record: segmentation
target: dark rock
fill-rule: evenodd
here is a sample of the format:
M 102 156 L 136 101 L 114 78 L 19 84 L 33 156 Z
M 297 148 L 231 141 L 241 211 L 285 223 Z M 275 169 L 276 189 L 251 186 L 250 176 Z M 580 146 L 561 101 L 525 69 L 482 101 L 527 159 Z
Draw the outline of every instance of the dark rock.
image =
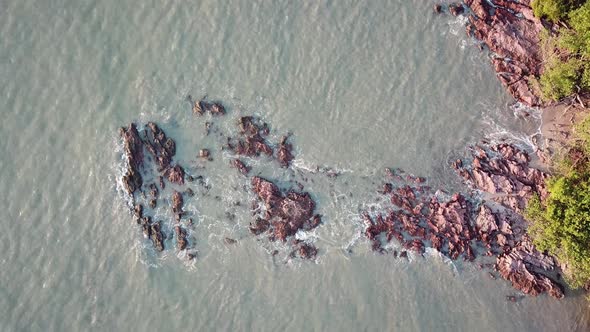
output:
M 497 260 L 497 264 L 498 270 L 501 276 L 512 283 L 513 287 L 529 295 L 535 296 L 546 292 L 550 295 L 559 299 L 564 296 L 563 289 L 557 282 L 542 274 L 542 271 L 549 271 L 555 269 L 555 262 L 551 257 L 537 251 L 533 246 L 528 239 L 525 239 L 506 254 L 500 256 Z
M 434 8 L 434 12 L 438 14 L 442 13 L 442 9 L 443 9 L 441 4 L 435 4 L 433 8 Z
M 194 103 L 193 110 L 192 110 L 194 114 L 198 115 L 202 115 L 208 112 L 212 114 L 213 115 L 224 115 L 226 112 L 225 108 L 221 103 L 217 102 L 210 102 L 203 100 L 201 100 Z
M 259 177 L 253 177 L 251 181 L 253 191 L 264 204 L 265 212 L 262 217 L 257 220 L 257 224 L 261 223 L 271 229 L 272 233 L 271 239 L 278 239 L 285 241 L 287 237 L 294 235 L 300 229 L 311 229 L 318 226 L 321 221 L 319 216 L 314 216 L 315 203 L 308 193 L 303 193 L 292 191 L 283 194 L 276 185 L 269 181 Z M 251 227 L 252 232 L 260 234 L 259 227 Z M 267 221 L 262 223 L 261 219 Z
M 156 222 L 155 222 L 150 225 L 150 237 L 153 243 L 156 250 L 160 251 L 160 252 L 164 250 L 164 245 L 163 238 L 164 238 L 161 230 L 160 221 Z
M 448 8 L 450 13 L 454 16 L 457 16 L 463 14 L 465 9 L 461 3 L 451 3 Z
M 180 226 L 176 225 L 178 226 L 175 226 L 175 231 L 177 242 L 177 248 L 180 252 L 181 251 L 186 249 L 188 245 L 187 234 L 186 230 Z
M 231 166 L 232 166 L 239 170 L 241 174 L 245 175 L 249 175 L 248 174 L 250 170 L 250 167 L 249 167 L 239 159 L 233 159 L 231 162 Z
M 290 164 L 294 157 L 292 153 L 292 145 L 286 142 L 288 138 L 288 136 L 284 136 L 281 140 L 279 146 L 278 154 L 277 158 L 281 166 L 285 168 L 289 167 Z
M 183 209 L 183 198 L 180 192 L 174 191 L 172 195 L 172 209 L 175 214 L 181 214 Z
M 170 165 L 176 150 L 175 142 L 171 139 L 166 137 L 165 132 L 153 122 L 149 122 L 145 127 L 145 136 L 143 141 L 147 151 L 151 154 L 154 159 L 158 169 L 160 171 L 167 169 Z
M 299 248 L 299 254 L 301 258 L 308 259 L 312 259 L 316 257 L 318 251 L 316 247 L 311 244 L 303 243 L 302 243 Z
M 235 144 L 229 142 L 229 147 L 235 152 L 240 155 L 244 155 L 252 157 L 259 156 L 261 154 L 265 154 L 269 156 L 273 156 L 273 151 L 263 137 L 268 134 L 268 128 L 267 124 L 260 121 L 260 120 L 250 116 L 246 116 L 239 119 L 240 136 Z
M 126 191 L 129 195 L 133 195 L 136 191 L 140 189 L 142 185 L 142 177 L 140 173 L 140 168 L 143 163 L 143 144 L 136 127 L 133 123 L 129 125 L 129 127 L 120 129 L 120 134 L 123 140 L 124 146 L 124 152 L 127 159 L 127 167 L 126 172 L 123 176 L 122 181 Z
M 231 238 L 225 237 L 224 240 L 225 244 L 230 245 L 237 243 L 237 240 Z
M 172 167 L 167 169 L 164 173 L 165 177 L 172 183 L 174 183 L 178 185 L 183 185 L 184 183 L 184 177 L 185 173 L 183 168 L 179 165 L 176 165 Z
M 148 203 L 148 204 L 151 209 L 155 209 L 157 206 L 157 199 L 150 199 Z

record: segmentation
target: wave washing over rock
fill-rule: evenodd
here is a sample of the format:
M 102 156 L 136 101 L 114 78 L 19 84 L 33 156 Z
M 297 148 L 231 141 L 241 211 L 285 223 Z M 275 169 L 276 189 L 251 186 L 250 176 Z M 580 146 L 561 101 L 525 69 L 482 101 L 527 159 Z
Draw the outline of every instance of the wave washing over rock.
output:
M 360 212 L 365 225 L 363 233 L 372 244 L 373 250 L 396 257 L 407 257 L 409 250 L 422 256 L 427 248 L 432 248 L 454 261 L 462 257 L 468 261 L 477 261 L 479 268 L 491 268 L 523 293 L 531 295 L 546 293 L 557 298 L 563 297 L 563 288 L 554 280 L 556 265 L 554 259 L 536 250 L 526 234 L 526 222 L 519 213 L 533 194 L 546 195 L 545 183 L 546 174 L 529 166 L 530 158 L 526 152 L 512 145 L 482 143 L 469 148 L 470 158 L 456 160 L 451 165 L 457 173 L 472 189 L 467 193 L 446 194 L 443 188 L 437 190 L 425 185 L 426 179 L 397 170 L 386 169 L 382 187 L 378 189 L 379 194 L 387 197 L 391 205 L 383 211 Z M 165 239 L 175 237 L 176 250 L 184 252 L 189 260 L 197 257 L 196 242 L 190 239 L 186 228 L 193 227 L 192 217 L 183 211 L 184 198 L 195 196 L 196 186 L 206 186 L 202 176 L 189 175 L 183 167 L 173 161 L 177 144 L 154 123 L 150 122 L 140 130 L 133 123 L 120 131 L 127 163 L 122 182 L 133 203 L 131 209 L 135 220 L 157 251 L 165 250 Z M 282 182 L 280 178 L 272 180 L 258 176 L 250 176 L 252 167 L 241 157 L 253 160 L 265 155 L 269 163 L 288 169 L 294 157 L 292 144 L 288 143 L 289 135 L 284 135 L 275 143 L 269 138 L 270 126 L 261 119 L 253 116 L 241 116 L 236 123 L 236 134 L 227 138 L 221 149 L 233 154 L 227 167 L 235 167 L 238 175 L 250 178 L 249 190 L 254 196 L 251 207 L 252 218 L 249 229 L 253 236 L 288 244 L 291 258 L 315 259 L 318 249 L 311 243 L 298 239 L 295 235 L 300 231 L 310 231 L 322 224 L 322 217 L 316 213 L 317 203 L 303 185 L 297 182 L 285 188 L 280 188 L 275 181 Z M 160 193 L 164 192 L 166 186 L 171 186 L 169 204 L 175 221 L 172 229 L 163 229 L 161 220 L 153 221 Z M 196 119 L 208 112 L 214 117 L 227 114 L 222 102 L 191 101 Z M 386 244 L 395 240 L 401 247 L 400 251 L 387 248 Z M 210 150 L 200 150 L 198 156 L 205 159 L 210 158 Z M 215 123 L 206 121 L 205 126 L 209 130 Z M 237 241 L 227 237 L 224 242 L 232 244 Z M 327 173 L 331 178 L 338 175 Z

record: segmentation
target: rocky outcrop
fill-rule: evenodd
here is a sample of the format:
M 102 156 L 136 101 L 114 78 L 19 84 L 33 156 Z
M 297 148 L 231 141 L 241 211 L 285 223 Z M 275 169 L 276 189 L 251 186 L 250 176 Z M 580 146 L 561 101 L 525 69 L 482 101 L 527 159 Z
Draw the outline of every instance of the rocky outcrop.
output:
M 542 62 L 539 45 L 540 41 L 540 33 L 543 27 L 539 19 L 534 17 L 529 0 L 514 1 L 510 0 L 465 0 L 465 4 L 471 9 L 472 15 L 468 15 L 469 23 L 467 30 L 468 34 L 482 41 L 492 53 L 491 60 L 498 77 L 507 90 L 515 99 L 531 106 L 539 105 L 541 101 L 537 92 L 531 88 L 533 80 L 542 73 Z
M 194 102 L 192 112 L 196 115 L 204 115 L 205 113 L 209 113 L 216 116 L 220 115 L 224 115 L 226 112 L 225 107 L 219 102 L 210 102 L 204 99 Z
M 229 148 L 238 154 L 253 157 L 259 156 L 262 154 L 269 156 L 273 156 L 273 150 L 264 138 L 268 135 L 269 131 L 268 125 L 258 119 L 251 116 L 246 116 L 239 119 L 240 134 L 236 141 L 237 142 L 228 142 Z
M 238 169 L 239 172 L 244 175 L 248 175 L 248 174 L 250 171 L 250 167 L 249 167 L 243 162 L 239 159 L 233 159 L 230 163 L 234 168 Z
M 547 272 L 553 269 L 555 264 L 552 258 L 537 252 L 526 236 L 526 222 L 519 213 L 533 193 L 546 196 L 545 182 L 546 174 L 529 166 L 529 155 L 524 151 L 507 143 L 492 146 L 484 145 L 472 147 L 472 159 L 454 161 L 453 166 L 461 176 L 476 189 L 488 192 L 492 201 L 483 201 L 478 193 L 443 195 L 441 191 L 435 193 L 427 186 L 422 185 L 423 179 L 406 174 L 400 170 L 385 170 L 388 180 L 378 192 L 388 197 L 394 208 L 384 214 L 362 214 L 366 228 L 364 232 L 374 251 L 387 254 L 386 244 L 395 239 L 407 251 L 413 251 L 421 255 L 427 246 L 454 260 L 462 257 L 470 262 L 480 255 L 497 257 L 497 267 L 502 277 L 512 282 L 514 287 L 530 295 L 545 293 L 558 298 L 564 296 L 560 285 L 547 276 Z M 507 198 L 513 199 L 517 205 L 506 204 Z M 398 250 L 393 250 L 395 257 Z
M 453 166 L 462 178 L 476 189 L 495 195 L 493 199 L 518 212 L 524 209 L 528 200 L 534 193 L 543 198 L 547 196 L 545 181 L 548 175 L 540 170 L 529 167 L 530 158 L 526 152 L 512 145 L 506 144 L 499 144 L 490 147 L 474 146 L 471 150 L 473 158 L 470 167 L 460 160 L 453 163 Z
M 254 210 L 260 215 L 250 227 L 251 232 L 257 235 L 269 231 L 271 240 L 277 240 L 286 241 L 287 238 L 294 235 L 299 230 L 310 230 L 316 227 L 321 223 L 321 219 L 319 215 L 314 215 L 315 203 L 309 194 L 305 192 L 302 193 L 291 190 L 284 194 L 274 183 L 259 177 L 253 177 L 251 181 L 252 189 L 259 199 L 263 203 L 261 211 Z
M 149 122 L 145 127 L 143 141 L 145 148 L 152 156 L 159 171 L 163 171 L 170 167 L 171 162 L 176 150 L 176 146 L 174 140 L 168 138 L 162 129 L 158 127 L 155 123 Z
M 177 249 L 180 251 L 185 250 L 188 246 L 187 233 L 185 229 L 179 225 L 178 225 L 176 226 L 175 227 L 175 232 L 177 245 Z
M 124 153 L 127 159 L 127 165 L 126 172 L 123 176 L 122 181 L 126 191 L 129 195 L 133 195 L 143 184 L 142 177 L 140 173 L 140 168 L 143 163 L 143 143 L 140 137 L 135 124 L 131 123 L 127 128 L 120 128 L 120 135 L 123 140 L 124 148 Z
M 294 158 L 292 151 L 293 148 L 291 144 L 287 143 L 288 136 L 283 136 L 280 141 L 277 156 L 277 158 L 281 166 L 281 167 L 288 168 L 291 162 Z
M 512 283 L 513 287 L 527 294 L 535 296 L 545 292 L 554 297 L 559 298 L 564 296 L 563 287 L 547 276 L 538 272 L 541 271 L 552 271 L 555 267 L 555 262 L 553 258 L 543 254 L 535 249 L 528 239 L 525 239 L 507 253 L 497 258 L 497 268 L 501 276 Z
M 173 139 L 167 137 L 163 130 L 154 123 L 150 122 L 145 126 L 141 136 L 134 123 L 125 128 L 121 128 L 120 133 L 123 140 L 124 152 L 127 162 L 126 172 L 123 176 L 122 181 L 126 192 L 131 196 L 133 217 L 141 228 L 146 238 L 150 239 L 157 252 L 165 249 L 164 241 L 166 237 L 159 221 L 154 222 L 149 214 L 156 208 L 160 190 L 165 190 L 165 179 L 179 186 L 184 185 L 185 172 L 181 166 L 172 164 L 176 149 L 176 145 Z M 182 193 L 174 190 L 172 194 L 171 205 L 176 221 L 180 221 L 181 217 L 184 213 L 182 209 L 183 203 Z M 178 226 L 175 229 L 177 237 L 177 246 L 182 250 L 186 249 L 188 243 L 186 231 Z M 154 182 L 148 183 L 143 183 L 144 178 L 158 180 L 160 187 Z M 192 191 L 189 187 L 186 192 L 189 196 Z M 141 201 L 147 204 L 148 210 L 145 209 Z

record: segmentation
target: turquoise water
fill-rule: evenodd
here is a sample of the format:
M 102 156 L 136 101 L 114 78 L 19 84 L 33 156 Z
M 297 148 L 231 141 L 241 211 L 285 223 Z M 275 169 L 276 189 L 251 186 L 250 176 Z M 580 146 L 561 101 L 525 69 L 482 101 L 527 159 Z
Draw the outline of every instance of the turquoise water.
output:
M 367 241 L 360 238 L 360 211 L 381 205 L 375 190 L 380 186 L 384 167 L 400 167 L 427 179 L 433 187 L 461 188 L 447 161 L 483 137 L 501 137 L 508 132 L 525 140 L 538 131 L 536 120 L 524 120 L 496 79 L 486 57 L 464 33 L 461 19 L 434 16 L 431 1 L 326 1 L 305 3 L 281 1 L 53 1 L 5 0 L 0 5 L 0 111 L 0 191 L 0 250 L 0 326 L 3 331 L 253 330 L 270 331 L 280 330 L 523 331 L 587 330 L 588 309 L 581 295 L 559 301 L 543 296 L 508 304 L 504 296 L 517 293 L 504 281 L 494 281 L 472 264 L 446 262 L 435 254 L 406 261 L 373 254 Z M 315 263 L 288 259 L 288 249 L 253 238 L 246 228 L 251 219 L 247 203 L 237 208 L 232 201 L 250 202 L 251 194 L 239 189 L 248 182 L 227 166 L 231 156 L 218 150 L 222 137 L 204 135 L 204 120 L 193 117 L 185 97 L 189 94 L 224 100 L 231 114 L 215 123 L 221 132 L 235 132 L 234 120 L 241 114 L 256 114 L 272 125 L 272 136 L 291 131 L 297 159 L 291 169 L 283 170 L 259 162 L 260 173 L 275 179 L 311 178 L 306 187 L 316 198 L 325 223 L 307 236 L 321 250 Z M 191 235 L 200 256 L 196 262 L 188 263 L 172 249 L 157 256 L 133 223 L 117 181 L 123 166 L 117 128 L 130 122 L 157 121 L 178 144 L 177 160 L 207 179 L 212 191 L 186 202 L 186 208 L 197 216 Z M 336 180 L 309 171 L 324 165 L 344 172 Z M 194 158 L 199 148 L 211 148 L 215 161 L 202 165 Z M 226 235 L 239 240 L 235 247 L 223 244 Z M 278 248 L 282 252 L 274 257 L 267 253 Z

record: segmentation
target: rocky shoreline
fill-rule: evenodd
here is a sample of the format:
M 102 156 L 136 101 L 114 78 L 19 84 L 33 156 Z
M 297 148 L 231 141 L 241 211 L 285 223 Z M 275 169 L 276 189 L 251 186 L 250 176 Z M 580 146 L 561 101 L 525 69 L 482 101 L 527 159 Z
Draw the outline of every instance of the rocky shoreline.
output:
M 466 27 L 467 35 L 476 38 L 486 47 L 489 52 L 490 60 L 497 74 L 498 78 L 509 93 L 518 101 L 529 106 L 541 106 L 540 92 L 533 89 L 535 77 L 539 76 L 542 71 L 542 62 L 540 50 L 540 33 L 545 23 L 534 16 L 529 0 L 514 1 L 510 0 L 466 0 L 462 3 L 453 3 L 444 7 L 439 4 L 435 5 L 434 12 L 441 13 L 447 11 L 453 15 L 465 15 L 469 22 Z
M 453 260 L 462 259 L 475 263 L 480 269 L 489 269 L 490 277 L 498 276 L 510 282 L 514 288 L 525 294 L 534 296 L 545 293 L 556 298 L 564 297 L 564 289 L 560 282 L 559 266 L 555 259 L 535 249 L 526 232 L 527 222 L 521 215 L 529 199 L 535 194 L 542 198 L 547 195 L 545 181 L 549 174 L 531 166 L 531 156 L 525 151 L 511 144 L 491 144 L 485 141 L 468 148 L 469 156 L 454 161 L 450 166 L 470 189 L 466 192 L 449 194 L 442 188 L 434 189 L 425 184 L 425 179 L 398 170 L 386 169 L 382 186 L 376 190 L 390 202 L 390 207 L 383 211 L 360 211 L 364 225 L 364 234 L 375 252 L 405 258 L 410 251 L 422 256 L 426 248 L 432 248 Z M 174 239 L 178 251 L 186 252 L 189 260 L 197 257 L 196 242 L 191 238 L 192 218 L 183 209 L 184 199 L 195 195 L 194 181 L 204 176 L 188 175 L 182 166 L 173 162 L 177 144 L 152 122 L 139 131 L 134 123 L 121 130 L 127 166 L 121 183 L 132 200 L 132 211 L 135 220 L 157 251 L 165 250 L 166 239 Z M 295 235 L 300 231 L 309 231 L 322 225 L 322 217 L 315 212 L 317 203 L 301 183 L 295 183 L 289 188 L 281 188 L 272 180 L 251 174 L 252 167 L 247 160 L 262 158 L 283 168 L 289 168 L 294 157 L 290 134 L 283 135 L 277 143 L 269 140 L 270 126 L 256 116 L 240 116 L 236 124 L 238 134 L 227 137 L 221 149 L 234 155 L 228 164 L 250 181 L 249 191 L 256 197 L 251 205 L 252 220 L 248 229 L 253 236 L 288 243 L 291 258 L 314 259 L 320 250 L 312 243 L 298 240 Z M 538 36 L 544 24 L 533 16 L 529 0 L 518 1 L 502 0 L 467 0 L 463 3 L 435 6 L 435 12 L 468 16 L 467 34 L 479 40 L 490 52 L 490 58 L 500 81 L 514 98 L 525 105 L 538 106 L 542 103 L 531 82 L 542 70 Z M 194 100 L 189 96 L 192 113 L 198 117 L 209 114 L 214 118 L 229 114 L 221 101 Z M 161 220 L 153 221 L 153 211 L 169 183 L 170 201 L 174 222 L 172 229 L 163 228 Z M 210 160 L 211 151 L 203 148 L 198 154 L 199 159 Z M 547 159 L 551 149 L 536 152 L 543 159 Z M 205 125 L 208 135 L 214 123 L 207 121 Z M 237 240 L 225 238 L 225 244 L 234 244 Z M 334 177 L 339 174 L 328 171 L 327 176 Z M 517 297 L 512 295 L 506 298 L 515 302 Z
M 426 179 L 408 174 L 401 170 L 385 169 L 383 185 L 376 191 L 392 204 L 386 211 L 360 212 L 365 225 L 364 234 L 376 252 L 404 258 L 411 252 L 421 256 L 427 248 L 432 248 L 453 260 L 473 261 L 482 269 L 490 269 L 490 276 L 499 276 L 511 282 L 515 289 L 529 295 L 546 293 L 557 298 L 564 297 L 563 288 L 557 281 L 558 266 L 554 259 L 537 251 L 526 234 L 526 222 L 520 214 L 527 201 L 535 194 L 542 197 L 547 194 L 544 182 L 548 174 L 529 166 L 530 158 L 528 153 L 513 145 L 482 143 L 468 148 L 470 156 L 454 161 L 451 166 L 471 190 L 466 192 L 449 194 L 442 188 L 434 189 L 426 184 Z M 140 129 L 133 123 L 120 130 L 126 162 L 126 171 L 121 180 L 124 189 L 132 200 L 131 211 L 145 237 L 150 240 L 156 251 L 165 251 L 169 240 L 189 260 L 196 258 L 198 253 L 194 235 L 193 214 L 184 210 L 185 201 L 194 197 L 201 187 L 206 187 L 203 180 L 205 175 L 189 174 L 184 167 L 175 161 L 176 143 L 157 124 L 150 122 Z M 280 188 L 275 181 L 251 174 L 252 166 L 247 165 L 247 160 L 258 159 L 272 166 L 289 168 L 294 156 L 292 143 L 286 143 L 291 135 L 284 135 L 274 143 L 270 138 L 270 126 L 259 118 L 251 116 L 240 116 L 236 122 L 236 134 L 227 136 L 226 142 L 218 148 L 231 154 L 228 166 L 237 169 L 237 175 L 249 178 L 249 192 L 253 194 L 249 231 L 254 237 L 287 244 L 290 258 L 314 259 L 321 251 L 313 243 L 299 240 L 295 235 L 300 231 L 307 232 L 322 225 L 322 217 L 315 212 L 317 205 L 312 193 L 305 191 L 301 182 Z M 160 202 L 169 202 L 172 227 L 160 220 L 154 220 L 154 211 Z M 200 149 L 196 157 L 208 161 L 216 149 Z M 204 112 L 203 102 L 192 107 L 197 120 Z M 221 102 L 209 103 L 224 111 L 210 114 L 220 117 L 228 112 Z M 334 180 L 338 174 L 326 170 L 326 176 Z M 226 238 L 225 244 L 234 244 L 236 239 Z M 206 127 L 210 129 L 214 123 L 206 121 Z
M 452 166 L 474 191 L 470 193 L 439 194 L 444 190 L 436 191 L 420 184 L 419 180 L 410 177 L 414 185 L 398 181 L 407 177 L 403 171 L 386 171 L 386 180 L 380 192 L 390 197 L 392 207 L 387 211 L 371 216 L 365 212 L 364 217 L 366 226 L 365 235 L 372 243 L 372 249 L 384 254 L 391 253 L 395 256 L 407 257 L 407 251 L 413 251 L 420 255 L 424 253 L 425 247 L 429 247 L 454 260 L 462 257 L 467 261 L 474 261 L 477 257 L 490 258 L 495 257 L 495 264 L 479 263 L 480 268 L 489 268 L 512 283 L 513 287 L 528 295 L 538 295 L 545 292 L 554 297 L 560 298 L 564 297 L 563 288 L 553 277 L 558 267 L 554 259 L 536 250 L 526 234 L 526 223 L 520 213 L 532 195 L 546 195 L 545 183 L 546 173 L 528 166 L 530 158 L 526 152 L 512 145 L 505 144 L 493 145 L 483 143 L 470 148 L 471 156 L 465 160 L 457 159 Z M 404 250 L 387 250 L 383 247 L 394 238 Z

